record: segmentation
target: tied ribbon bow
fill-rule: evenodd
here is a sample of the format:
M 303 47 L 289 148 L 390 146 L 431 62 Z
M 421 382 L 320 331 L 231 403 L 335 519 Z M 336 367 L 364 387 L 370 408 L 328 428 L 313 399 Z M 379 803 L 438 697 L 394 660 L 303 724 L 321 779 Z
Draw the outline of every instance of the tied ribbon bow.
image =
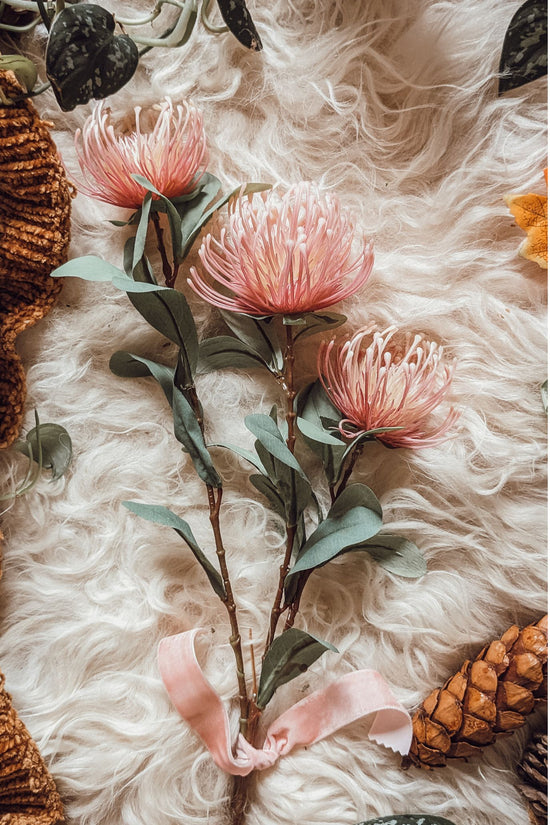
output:
M 409 714 L 396 700 L 382 676 L 374 670 L 361 670 L 347 674 L 323 689 L 316 691 L 295 704 L 269 726 L 262 749 L 255 748 L 239 733 L 234 754 L 232 750 L 228 716 L 220 697 L 206 679 L 196 658 L 195 638 L 203 629 L 197 629 L 161 639 L 158 656 L 160 673 L 170 698 L 180 714 L 202 740 L 210 752 L 215 763 L 228 774 L 245 776 L 254 771 L 272 767 L 279 758 L 289 753 L 294 747 L 308 745 L 321 740 L 341 728 L 370 714 L 376 714 L 369 732 L 369 738 L 403 755 L 408 753 L 412 737 L 412 724 Z

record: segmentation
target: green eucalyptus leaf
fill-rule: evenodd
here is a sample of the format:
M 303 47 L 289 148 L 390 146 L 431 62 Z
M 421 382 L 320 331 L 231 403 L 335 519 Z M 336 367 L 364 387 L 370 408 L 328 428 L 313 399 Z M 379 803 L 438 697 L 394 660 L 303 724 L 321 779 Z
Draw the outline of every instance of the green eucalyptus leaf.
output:
M 307 323 L 306 317 L 303 315 L 283 315 L 282 318 L 283 325 L 288 326 L 293 326 L 306 327 Z M 298 332 L 295 337 L 298 337 Z
M 195 240 L 204 226 L 206 225 L 213 215 L 233 198 L 267 190 L 272 188 L 270 184 L 256 183 L 250 183 L 236 188 L 231 192 L 218 200 L 205 212 L 200 217 L 194 227 L 193 227 L 184 241 L 182 250 L 180 256 L 181 260 L 185 259 Z
M 72 441 L 66 429 L 60 425 L 53 423 L 40 423 L 28 432 L 25 441 L 18 441 L 13 444 L 14 449 L 24 454 L 31 460 L 37 462 L 41 449 L 42 461 L 42 467 L 52 470 L 52 480 L 57 480 L 64 475 L 71 461 L 72 455 Z
M 142 206 L 139 211 L 140 215 L 137 229 L 134 241 L 132 264 L 132 273 L 141 259 L 144 253 L 149 222 L 152 200 L 151 192 L 147 192 L 144 198 Z
M 279 342 L 275 325 L 271 320 L 255 318 L 246 314 L 234 313 L 224 310 L 219 310 L 226 324 L 242 343 L 255 353 L 276 373 L 280 373 L 284 367 L 284 362 L 281 347 Z
M 300 432 L 310 440 L 329 445 L 345 449 L 346 445 L 339 439 L 323 428 L 311 422 L 304 418 L 297 417 L 296 422 Z
M 182 519 L 166 507 L 158 505 L 152 505 L 130 501 L 124 501 L 123 504 L 127 509 L 148 521 L 173 528 L 187 544 L 204 570 L 215 592 L 224 601 L 226 597 L 226 591 L 220 574 L 213 566 L 199 546 L 188 523 Z
M 379 533 L 377 535 L 354 547 L 349 549 L 353 551 L 365 551 L 384 568 L 390 572 L 408 578 L 417 578 L 423 576 L 427 570 L 426 560 L 415 543 L 404 537 L 395 535 Z
M 267 476 L 263 475 L 254 474 L 249 477 L 251 483 L 268 501 L 272 510 L 285 520 L 287 508 L 284 501 L 281 497 L 276 486 Z
M 180 199 L 176 199 L 174 203 L 180 215 L 181 221 L 182 244 L 185 244 L 190 234 L 199 221 L 205 210 L 213 200 L 221 189 L 221 183 L 219 179 L 210 173 L 205 172 L 202 176 L 196 190 L 192 193 L 193 197 L 184 202 L 180 202 Z
M 548 415 L 548 378 L 542 384 L 540 388 L 541 395 L 544 412 Z
M 156 287 L 145 293 L 130 294 L 130 301 L 147 322 L 171 341 L 178 345 L 185 355 L 188 362 L 190 375 L 194 376 L 197 366 L 199 349 L 197 333 L 193 316 L 184 295 L 179 291 L 162 287 Z
M 281 462 L 297 472 L 301 477 L 307 480 L 307 477 L 295 457 L 286 444 L 284 438 L 277 425 L 271 416 L 260 414 L 252 414 L 245 417 L 245 424 L 246 426 L 270 454 Z
M 348 446 L 342 442 L 338 445 L 320 440 L 320 435 L 313 437 L 317 429 L 326 432 L 328 428 L 324 425 L 327 420 L 339 422 L 341 418 L 341 414 L 329 399 L 320 381 L 317 380 L 304 388 L 299 394 L 296 401 L 296 405 L 299 417 L 314 428 L 308 435 L 299 423 L 299 428 L 308 446 L 321 459 L 327 480 L 330 485 L 334 485 L 338 480 L 342 466 L 342 462 Z M 328 433 L 331 438 L 337 438 L 332 433 Z
M 347 319 L 346 315 L 329 312 L 320 312 L 316 313 L 309 313 L 303 316 L 306 325 L 296 333 L 295 341 L 299 339 L 314 335 L 326 331 L 335 329 L 345 323 Z
M 239 369 L 254 369 L 265 367 L 264 361 L 248 349 L 246 345 L 232 336 L 218 336 L 201 341 L 199 346 L 198 373 L 203 374 L 215 370 L 228 368 Z
M 2 54 L 0 57 L 0 71 L 12 71 L 15 75 L 18 81 L 23 87 L 26 92 L 31 92 L 36 83 L 38 75 L 36 66 L 29 58 L 16 54 Z
M 265 468 L 255 453 L 247 450 L 236 445 L 221 442 L 217 442 L 209 446 L 211 447 L 222 447 L 230 450 L 249 461 L 263 476 L 266 472 Z
M 435 816 L 428 814 L 404 814 L 402 815 L 392 815 L 384 817 L 372 819 L 364 822 L 358 823 L 358 825 L 454 825 L 454 823 L 447 819 L 442 817 Z
M 174 431 L 177 439 L 182 445 L 184 449 L 190 456 L 194 466 L 200 478 L 211 487 L 220 488 L 222 484 L 220 477 L 215 469 L 211 458 L 205 444 L 203 435 L 195 414 L 187 399 L 178 387 L 174 387 L 172 404 L 174 421 Z
M 73 259 L 52 271 L 52 277 L 76 277 L 93 282 L 110 282 L 117 288 L 128 293 L 140 293 L 157 291 L 165 288 L 149 283 L 134 281 L 123 271 L 113 265 L 94 255 L 89 255 Z
M 371 489 L 362 484 L 352 484 L 345 488 L 333 504 L 326 517 L 310 536 L 301 551 L 295 564 L 287 576 L 288 582 L 300 572 L 315 569 L 327 563 L 349 549 L 364 542 L 378 533 L 382 526 L 382 510 L 378 500 Z
M 146 377 L 151 376 L 157 380 L 161 387 L 171 407 L 172 406 L 173 394 L 173 389 L 174 369 L 134 354 L 124 351 L 117 351 L 111 357 L 109 364 L 111 371 L 116 375 L 120 377 Z
M 546 0 L 527 0 L 515 13 L 506 32 L 502 49 L 499 68 L 500 77 L 498 91 L 499 96 L 547 74 L 547 65 L 548 13 Z
M 174 262 L 179 263 L 183 260 L 180 256 L 180 252 L 182 245 L 181 220 L 179 213 L 173 203 L 166 197 L 146 178 L 138 174 L 132 174 L 131 177 L 138 183 L 150 192 L 156 194 L 163 205 L 163 210 L 167 215 L 170 229 L 172 246 L 172 254 Z M 157 202 L 155 208 L 160 208 Z
M 261 709 L 265 708 L 278 688 L 303 673 L 327 650 L 338 652 L 334 646 L 327 642 L 319 639 L 304 631 L 294 628 L 290 628 L 274 639 L 264 658 L 261 673 L 256 704 Z

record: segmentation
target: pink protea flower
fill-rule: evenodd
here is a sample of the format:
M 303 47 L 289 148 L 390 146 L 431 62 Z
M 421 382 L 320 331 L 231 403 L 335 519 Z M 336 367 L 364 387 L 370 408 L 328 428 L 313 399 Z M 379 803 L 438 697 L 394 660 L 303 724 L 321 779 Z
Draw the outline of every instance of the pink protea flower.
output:
M 429 420 L 433 411 L 440 405 L 450 388 L 455 364 L 444 364 L 442 347 L 417 335 L 406 344 L 401 336 L 396 337 L 397 327 L 390 327 L 382 332 L 364 329 L 345 342 L 338 344 L 333 340 L 321 346 L 318 358 L 318 368 L 321 382 L 333 403 L 344 416 L 339 425 L 340 433 L 347 438 L 353 438 L 362 432 L 389 427 L 399 427 L 403 429 L 377 434 L 377 438 L 388 446 L 418 448 L 433 446 L 442 441 L 458 416 L 458 412 L 451 407 L 446 417 L 438 423 Z
M 148 179 L 161 193 L 170 199 L 191 192 L 206 169 L 208 158 L 202 115 L 190 102 L 175 105 L 168 98 L 143 114 L 141 107 L 135 107 L 135 132 L 117 134 L 111 120 L 111 112 L 104 102 L 97 104 L 81 130 L 75 133 L 75 145 L 78 159 L 85 181 L 78 189 L 91 197 L 118 206 L 135 209 L 140 207 L 147 190 L 132 178 L 131 174 L 138 174 Z M 144 118 L 152 128 L 143 128 Z
M 230 209 L 228 229 L 222 229 L 219 242 L 207 234 L 198 253 L 204 270 L 222 289 L 217 289 L 193 267 L 188 284 L 207 301 L 223 309 L 259 316 L 314 312 L 335 304 L 360 289 L 370 275 L 373 264 L 372 246 L 364 239 L 357 240 L 354 225 L 335 197 L 329 194 L 321 195 L 312 184 L 303 182 L 292 187 L 282 195 L 274 191 L 237 199 Z

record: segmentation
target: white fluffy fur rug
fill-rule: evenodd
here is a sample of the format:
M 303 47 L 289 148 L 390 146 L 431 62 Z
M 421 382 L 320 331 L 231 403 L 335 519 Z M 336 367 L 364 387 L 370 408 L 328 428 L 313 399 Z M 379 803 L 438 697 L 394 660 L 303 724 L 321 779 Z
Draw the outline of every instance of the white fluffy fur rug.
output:
M 246 53 L 230 35 L 215 37 L 199 28 L 185 49 L 148 54 L 133 81 L 110 102 L 119 115 L 165 96 L 190 97 L 203 109 L 211 154 L 210 170 L 229 188 L 249 179 L 283 184 L 310 179 L 337 193 L 375 243 L 375 273 L 361 294 L 345 304 L 351 330 L 372 319 L 432 335 L 458 360 L 453 398 L 462 411 L 456 438 L 436 449 L 415 452 L 371 446 L 356 478 L 370 484 L 383 502 L 387 526 L 416 540 L 427 560 L 428 574 L 418 581 L 391 575 L 364 556 L 348 555 L 311 577 L 299 625 L 337 645 L 341 655 L 327 654 L 307 674 L 279 691 L 269 711 L 270 719 L 316 686 L 358 667 L 378 668 L 411 711 L 470 655 L 515 622 L 525 625 L 545 612 L 545 421 L 539 389 L 546 376 L 545 272 L 516 254 L 523 236 L 501 197 L 507 193 L 545 192 L 545 81 L 497 100 L 496 75 L 504 32 L 519 3 L 511 0 L 259 0 L 249 4 L 265 46 L 261 54 Z M 197 564 L 174 532 L 137 519 L 120 505 L 125 498 L 167 505 L 189 520 L 198 539 L 211 546 L 203 491 L 174 438 L 164 397 L 154 381 L 116 379 L 107 368 L 111 352 L 122 347 L 167 361 L 170 354 L 121 293 L 110 287 L 69 280 L 53 313 L 19 339 L 29 384 L 26 427 L 33 427 L 33 411 L 68 428 L 74 443 L 74 461 L 67 478 L 51 484 L 45 476 L 32 494 L 5 505 L 0 524 L 6 536 L 1 594 L 0 664 L 16 707 L 42 750 L 65 801 L 69 825 L 221 825 L 229 784 L 168 700 L 156 669 L 156 643 L 165 634 L 201 625 L 214 629 L 207 655 L 209 676 L 227 701 L 236 694 L 226 616 Z M 420 811 L 448 817 L 458 825 L 528 825 L 528 814 L 515 785 L 514 770 L 526 738 L 525 730 L 489 749 L 483 759 L 434 771 L 401 770 L 398 757 L 367 739 L 366 721 L 307 749 L 298 749 L 256 779 L 247 825 L 350 825 L 377 815 Z M 248 482 L 245 464 L 221 452 L 215 459 L 225 481 L 223 524 L 244 633 L 261 646 L 277 573 L 281 540 L 275 523 Z M 248 439 L 242 420 L 247 413 L 265 411 L 280 397 L 268 375 L 223 372 L 199 379 L 212 441 Z M 123 213 L 80 196 L 74 201 L 72 257 L 93 252 L 120 266 L 125 232 L 106 221 Z M 54 135 L 71 175 L 78 171 L 71 139 L 90 107 L 65 115 L 47 94 L 36 101 L 41 114 L 55 124 Z M 25 468 L 21 456 L 1 455 L 2 490 L 10 490 Z M 203 329 L 217 326 L 216 312 L 188 296 Z M 129 14 L 150 4 L 112 1 L 103 5 Z M 302 375 L 310 377 L 311 359 L 304 358 Z

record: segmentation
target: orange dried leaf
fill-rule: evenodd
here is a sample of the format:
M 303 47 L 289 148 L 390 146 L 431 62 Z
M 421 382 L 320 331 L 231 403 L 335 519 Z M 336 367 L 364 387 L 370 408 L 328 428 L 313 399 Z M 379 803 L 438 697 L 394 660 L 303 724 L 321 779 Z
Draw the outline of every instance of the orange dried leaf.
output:
M 548 215 L 547 196 L 535 194 L 509 195 L 503 197 L 517 223 L 528 235 L 519 249 L 519 254 L 527 259 L 535 262 L 544 269 L 548 269 Z

